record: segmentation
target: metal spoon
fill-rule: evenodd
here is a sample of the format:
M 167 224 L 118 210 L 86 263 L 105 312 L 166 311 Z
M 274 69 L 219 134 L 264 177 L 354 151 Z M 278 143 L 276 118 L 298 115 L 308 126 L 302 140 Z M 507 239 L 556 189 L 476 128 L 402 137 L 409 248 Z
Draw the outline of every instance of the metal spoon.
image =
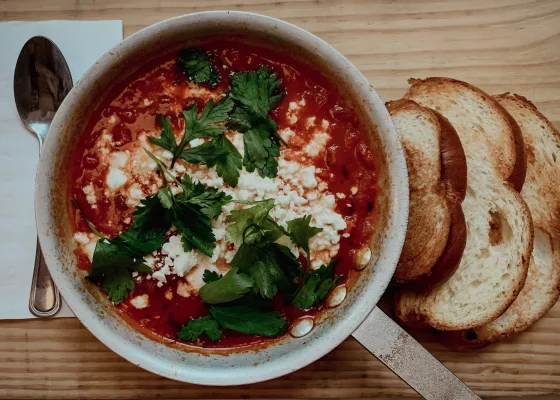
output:
M 64 57 L 58 47 L 48 38 L 36 36 L 26 42 L 19 55 L 14 74 L 14 95 L 17 109 L 21 119 L 27 128 L 36 135 L 39 140 L 39 151 L 41 151 L 42 145 L 55 114 L 63 100 L 73 86 L 71 73 Z M 37 241 L 35 264 L 29 304 L 30 311 L 37 317 L 49 317 L 54 315 L 61 309 L 61 297 L 48 271 L 38 242 Z

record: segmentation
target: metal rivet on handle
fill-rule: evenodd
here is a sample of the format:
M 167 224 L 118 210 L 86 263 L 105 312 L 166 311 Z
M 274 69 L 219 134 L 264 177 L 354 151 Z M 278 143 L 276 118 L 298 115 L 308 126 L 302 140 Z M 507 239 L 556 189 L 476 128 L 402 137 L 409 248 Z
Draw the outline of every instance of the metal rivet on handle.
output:
M 371 259 L 372 255 L 372 250 L 368 247 L 364 247 L 357 251 L 354 261 L 356 269 L 361 270 L 365 268 L 369 263 Z
M 347 290 L 345 285 L 340 285 L 336 287 L 332 290 L 332 291 L 327 298 L 326 302 L 327 306 L 332 308 L 336 307 L 342 303 L 345 299 L 347 294 Z
M 314 326 L 314 322 L 313 318 L 308 317 L 304 317 L 296 321 L 290 330 L 290 334 L 294 337 L 298 338 L 307 335 L 312 330 Z

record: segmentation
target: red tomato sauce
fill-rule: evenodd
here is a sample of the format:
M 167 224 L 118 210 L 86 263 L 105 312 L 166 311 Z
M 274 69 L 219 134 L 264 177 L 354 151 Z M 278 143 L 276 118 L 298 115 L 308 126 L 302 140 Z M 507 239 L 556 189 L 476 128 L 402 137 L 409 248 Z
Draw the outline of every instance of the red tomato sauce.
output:
M 342 97 L 335 86 L 316 69 L 282 52 L 243 43 L 240 38 L 208 40 L 199 47 L 210 51 L 222 77 L 216 91 L 229 92 L 229 75 L 234 71 L 255 70 L 260 66 L 269 66 L 282 81 L 282 88 L 287 94 L 271 115 L 281 129 L 289 126 L 286 116 L 290 102 L 305 99 L 306 105 L 300 112 L 298 122 L 290 127 L 297 135 L 289 144 L 297 146 L 297 140 L 307 144 L 313 132 L 305 124 L 307 117 L 315 116 L 318 120 L 327 119 L 330 123 L 327 132 L 332 136 L 326 148 L 317 158 L 297 161 L 313 164 L 322 170 L 320 177 L 326 182 L 331 193 L 347 193 L 346 198 L 337 198 L 336 211 L 343 216 L 348 226 L 349 238 L 341 238 L 335 273 L 347 277 L 354 268 L 353 258 L 356 251 L 366 244 L 372 233 L 376 186 L 375 160 L 369 146 L 365 130 L 354 111 Z M 135 140 L 139 131 L 157 128 L 156 115 L 163 114 L 171 118 L 176 132 L 184 130 L 184 121 L 179 111 L 196 104 L 200 113 L 206 100 L 198 98 L 185 99 L 178 94 L 190 83 L 175 64 L 177 54 L 171 54 L 148 64 L 128 80 L 126 85 L 116 86 L 93 114 L 76 148 L 71 166 L 69 198 L 76 199 L 83 214 L 107 236 L 115 236 L 130 225 L 124 221 L 131 216 L 133 208 L 129 207 L 121 196 L 99 198 L 95 209 L 90 206 L 82 189 L 88 182 L 102 188 L 108 165 L 101 165 L 92 148 L 105 128 L 110 131 L 118 148 L 126 149 Z M 164 295 L 168 289 L 175 291 L 178 283 L 177 275 L 169 275 L 167 284 L 159 288 L 154 280 L 144 279 L 135 283 L 134 296 L 149 294 L 149 306 L 138 310 L 126 301 L 117 306 L 127 319 L 142 328 L 168 339 L 176 340 L 179 329 L 190 319 L 207 315 L 207 307 L 198 296 L 183 297 L 176 295 L 169 301 Z M 225 330 L 223 339 L 215 343 L 204 341 L 197 343 L 202 346 L 226 348 L 251 345 L 268 339 L 244 335 Z M 274 299 L 275 307 L 291 322 L 303 316 L 316 314 L 323 309 L 322 305 L 312 310 L 304 311 L 285 305 L 280 295 Z M 76 251 L 79 268 L 89 270 L 91 263 L 83 252 Z M 76 220 L 76 231 L 88 231 L 86 221 L 73 210 Z M 108 118 L 114 114 L 118 115 L 120 122 L 114 126 Z M 163 94 L 165 88 L 171 88 L 176 95 Z M 149 105 L 143 99 L 153 100 Z

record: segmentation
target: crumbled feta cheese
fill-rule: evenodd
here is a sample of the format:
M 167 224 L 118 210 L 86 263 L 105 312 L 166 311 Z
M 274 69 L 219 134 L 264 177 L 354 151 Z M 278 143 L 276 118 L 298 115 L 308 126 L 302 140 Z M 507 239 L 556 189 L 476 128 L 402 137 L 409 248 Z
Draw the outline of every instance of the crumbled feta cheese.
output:
M 326 145 L 330 138 L 330 135 L 324 132 L 318 132 L 313 135 L 313 139 L 304 147 L 304 152 L 311 157 L 314 157 L 320 154 L 322 150 L 326 147 Z
M 130 155 L 128 151 L 118 151 L 111 154 L 111 159 L 110 164 L 112 168 L 123 168 L 126 164 L 128 160 Z
M 199 146 L 206 142 L 207 141 L 203 138 L 195 138 L 189 142 L 191 148 Z
M 345 233 L 341 235 L 343 236 L 341 237 L 348 238 L 351 236 L 350 233 Z
M 181 281 L 178 282 L 177 289 L 177 294 L 183 297 L 190 297 L 190 292 L 188 287 L 186 283 L 181 280 Z
M 231 141 L 234 146 L 239 152 L 242 156 L 244 153 L 244 143 L 243 134 L 235 133 L 237 134 L 234 134 L 231 140 Z
M 337 193 L 336 192 L 336 197 L 340 199 L 342 199 L 346 198 L 346 195 L 343 193 L 339 193 L 341 192 Z
M 148 307 L 149 305 L 149 296 L 146 294 L 143 295 L 134 297 L 130 301 L 130 303 L 137 309 L 143 309 Z
M 323 119 L 321 123 L 321 128 L 325 131 L 329 128 L 330 124 L 329 121 Z
M 76 232 L 74 235 L 74 240 L 78 243 L 83 245 L 87 245 L 90 241 L 90 239 L 88 235 L 82 232 Z
M 285 128 L 278 131 L 279 134 L 282 139 L 287 143 L 289 142 L 291 137 L 295 134 L 295 132 L 289 128 Z
M 309 166 L 304 168 L 303 167 L 300 171 L 303 185 L 305 188 L 312 188 L 317 187 L 318 183 L 315 177 L 315 167 L 313 166 Z
M 128 191 L 131 199 L 139 200 L 145 197 L 141 188 L 139 184 L 137 183 L 133 183 L 135 184 L 131 185 Z
M 313 117 L 309 117 L 306 121 L 306 128 L 308 128 L 308 129 L 314 126 L 315 124 L 316 118 L 314 115 Z
M 161 152 L 161 158 L 168 160 L 172 160 L 173 158 L 173 153 L 167 150 L 165 150 Z
M 168 242 L 164 244 L 161 251 L 163 255 L 166 255 L 165 259 L 165 266 L 160 271 L 166 268 L 169 268 L 162 273 L 165 275 L 174 274 L 181 277 L 199 262 L 199 252 L 195 251 L 185 252 L 183 248 L 182 239 L 182 235 L 178 234 L 170 237 Z M 161 276 L 162 280 L 164 280 L 166 276 Z M 173 266 L 173 271 L 168 267 Z M 156 273 L 152 274 L 155 276 Z
M 91 183 L 81 189 L 86 194 L 86 198 L 87 202 L 91 205 L 95 205 L 96 201 L 95 189 L 92 183 Z
M 355 195 L 358 191 L 358 187 L 354 186 L 353 187 L 352 185 L 351 190 L 352 195 Z
M 97 241 L 96 237 L 95 239 L 90 240 L 90 242 L 85 245 L 84 249 L 90 261 L 90 263 L 93 259 L 93 253 L 94 253 Z
M 127 181 L 127 178 L 125 174 L 122 170 L 113 168 L 110 168 L 108 175 L 107 173 L 106 181 L 107 185 L 110 189 L 115 190 L 119 188 L 124 185 Z

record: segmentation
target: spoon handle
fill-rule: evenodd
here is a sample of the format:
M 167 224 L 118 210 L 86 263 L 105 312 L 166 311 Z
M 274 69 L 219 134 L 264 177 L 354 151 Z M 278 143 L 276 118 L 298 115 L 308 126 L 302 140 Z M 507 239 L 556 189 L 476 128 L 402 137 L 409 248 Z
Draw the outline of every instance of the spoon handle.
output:
M 29 303 L 29 309 L 31 313 L 38 317 L 49 317 L 54 315 L 61 309 L 61 297 L 59 291 L 51 277 L 46 264 L 38 241 L 37 242 L 35 264 Z
M 404 330 L 376 306 L 371 313 L 352 335 L 368 350 L 423 397 L 428 400 L 481 400 L 478 396 Z
M 29 302 L 29 309 L 31 313 L 37 317 L 50 317 L 55 315 L 62 307 L 61 296 L 49 272 L 43 256 L 39 241 L 37 239 L 35 263 Z M 48 124 L 43 135 L 38 134 L 39 144 L 39 153 L 41 153 L 44 138 L 48 129 Z

